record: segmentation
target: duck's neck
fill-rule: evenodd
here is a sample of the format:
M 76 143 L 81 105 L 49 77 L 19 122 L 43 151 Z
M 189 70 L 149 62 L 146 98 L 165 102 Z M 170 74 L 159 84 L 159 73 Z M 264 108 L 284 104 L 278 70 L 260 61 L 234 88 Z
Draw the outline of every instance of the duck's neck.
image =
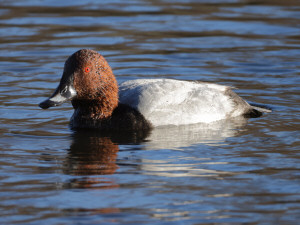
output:
M 112 116 L 112 114 L 114 110 L 118 105 L 118 92 L 116 89 L 116 91 L 104 93 L 96 99 L 88 100 L 90 99 L 76 99 L 72 100 L 72 104 L 75 111 L 74 116 L 81 119 L 94 120 L 99 120 L 106 119 Z

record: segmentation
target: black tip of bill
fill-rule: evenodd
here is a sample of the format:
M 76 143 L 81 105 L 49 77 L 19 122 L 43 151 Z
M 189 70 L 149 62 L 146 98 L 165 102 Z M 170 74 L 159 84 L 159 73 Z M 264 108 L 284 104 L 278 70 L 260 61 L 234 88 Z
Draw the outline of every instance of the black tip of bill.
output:
M 39 104 L 39 107 L 43 109 L 48 109 L 48 108 L 60 105 L 61 103 L 56 102 L 52 101 L 49 99 L 48 99 L 44 101 Z

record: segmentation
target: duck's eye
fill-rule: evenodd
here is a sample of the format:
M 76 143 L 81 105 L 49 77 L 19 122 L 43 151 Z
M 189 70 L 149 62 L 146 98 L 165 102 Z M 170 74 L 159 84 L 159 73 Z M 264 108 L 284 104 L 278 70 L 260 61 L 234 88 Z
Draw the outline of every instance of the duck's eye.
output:
M 85 67 L 84 71 L 86 72 L 84 73 L 89 73 L 91 69 L 89 67 Z

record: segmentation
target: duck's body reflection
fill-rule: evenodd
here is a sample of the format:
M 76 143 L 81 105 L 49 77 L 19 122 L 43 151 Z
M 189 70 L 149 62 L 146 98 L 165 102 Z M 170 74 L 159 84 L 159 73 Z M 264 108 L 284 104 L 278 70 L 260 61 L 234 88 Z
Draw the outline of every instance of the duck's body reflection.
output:
M 202 123 L 186 125 L 178 126 L 169 126 L 159 127 L 153 130 L 150 136 L 148 137 L 149 141 L 145 146 L 146 149 L 178 149 L 196 144 L 211 144 L 215 145 L 222 144 L 227 138 L 231 137 L 236 136 L 247 123 L 248 119 L 243 117 L 236 117 L 231 119 L 217 121 L 212 123 Z
M 107 176 L 101 175 L 113 175 L 119 168 L 117 164 L 117 157 L 119 149 L 119 144 L 138 144 L 143 143 L 143 148 L 148 149 L 159 149 L 163 148 L 174 149 L 190 146 L 195 144 L 206 143 L 219 144 L 224 142 L 225 138 L 236 136 L 244 125 L 248 122 L 246 118 L 236 118 L 233 120 L 219 121 L 215 123 L 207 124 L 197 124 L 185 126 L 162 127 L 154 129 L 151 133 L 122 133 L 118 132 L 112 133 L 102 133 L 96 130 L 85 130 L 75 131 L 73 135 L 73 140 L 69 150 L 69 154 L 64 167 L 64 173 L 77 176 L 79 177 L 69 182 L 71 188 L 114 188 L 119 186 Z
M 74 132 L 72 136 L 72 140 L 64 166 L 64 173 L 72 177 L 63 188 L 68 189 L 75 189 L 100 190 L 101 194 L 103 190 L 112 189 L 118 189 L 122 188 L 114 175 L 121 166 L 123 171 L 126 165 L 118 164 L 117 157 L 118 159 L 119 145 L 122 150 L 122 145 L 139 145 L 137 149 L 176 149 L 197 144 L 206 143 L 223 144 L 226 138 L 238 135 L 246 124 L 247 120 L 243 118 L 235 118 L 234 120 L 220 121 L 216 123 L 208 125 L 201 124 L 185 126 L 162 127 L 154 129 L 151 133 L 102 133 L 96 130 L 83 130 Z M 147 158 L 141 158 L 137 167 L 139 171 L 134 171 L 139 174 L 168 177 L 181 176 L 224 176 L 225 171 L 214 171 L 201 166 L 195 167 L 195 164 L 180 164 L 170 161 L 163 163 L 159 160 L 155 160 L 147 161 Z M 116 207 L 117 208 L 101 208 L 84 210 L 84 213 L 89 213 L 92 215 L 99 214 L 116 213 L 123 210 Z M 134 160 L 129 158 L 128 160 L 131 166 Z

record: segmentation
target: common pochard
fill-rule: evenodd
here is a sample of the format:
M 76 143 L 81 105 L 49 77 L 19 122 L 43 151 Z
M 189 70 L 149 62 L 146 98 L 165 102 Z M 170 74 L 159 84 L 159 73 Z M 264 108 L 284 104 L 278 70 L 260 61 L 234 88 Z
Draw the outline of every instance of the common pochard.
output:
M 252 106 L 232 91 L 230 87 L 221 85 L 194 81 L 188 81 L 169 79 L 146 79 L 130 80 L 122 83 L 119 87 L 111 68 L 103 56 L 94 50 L 83 49 L 74 53 L 66 60 L 62 77 L 57 88 L 51 97 L 39 104 L 41 108 L 46 109 L 50 107 L 57 106 L 70 99 L 75 110 L 70 122 L 70 127 L 74 129 L 81 128 L 95 128 L 105 130 L 148 130 L 154 127 L 164 125 L 177 125 L 199 123 L 208 123 L 236 116 L 256 117 L 270 110 L 255 106 Z

